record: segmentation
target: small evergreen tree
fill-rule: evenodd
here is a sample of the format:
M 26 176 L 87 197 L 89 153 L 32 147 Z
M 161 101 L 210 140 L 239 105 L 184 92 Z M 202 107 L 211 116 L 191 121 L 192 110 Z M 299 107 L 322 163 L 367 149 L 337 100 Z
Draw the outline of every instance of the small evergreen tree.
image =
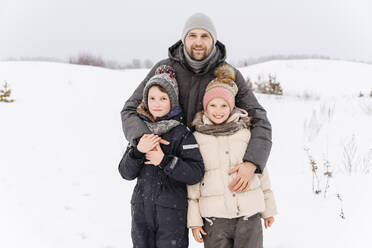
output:
M 11 103 L 9 102 L 14 102 L 14 99 L 10 99 L 11 91 L 12 90 L 8 88 L 8 85 L 6 81 L 5 84 L 4 83 L 2 90 L 0 87 L 0 102 L 6 102 Z
M 275 75 L 270 74 L 269 77 L 269 92 L 270 94 L 279 95 L 283 95 L 283 90 L 280 84 L 277 80 Z
M 280 82 L 278 82 L 275 75 L 269 74 L 269 79 L 268 81 L 264 81 L 259 83 L 255 83 L 257 87 L 256 90 L 257 92 L 265 94 L 279 95 L 283 95 L 283 90 L 280 84 Z

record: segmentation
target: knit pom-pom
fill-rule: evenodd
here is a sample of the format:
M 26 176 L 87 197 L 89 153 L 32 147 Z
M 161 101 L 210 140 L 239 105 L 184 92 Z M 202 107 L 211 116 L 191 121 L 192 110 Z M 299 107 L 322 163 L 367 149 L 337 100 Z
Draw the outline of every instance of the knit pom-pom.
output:
M 230 80 L 235 81 L 235 71 L 230 65 L 226 64 L 223 65 L 218 67 L 217 67 L 214 72 L 214 76 L 217 77 L 218 80 L 226 83 L 230 81 Z
M 155 74 L 162 74 L 164 73 L 169 74 L 167 75 L 173 79 L 176 79 L 176 74 L 174 69 L 173 68 L 173 67 L 166 65 L 162 65 L 160 66 L 156 69 Z

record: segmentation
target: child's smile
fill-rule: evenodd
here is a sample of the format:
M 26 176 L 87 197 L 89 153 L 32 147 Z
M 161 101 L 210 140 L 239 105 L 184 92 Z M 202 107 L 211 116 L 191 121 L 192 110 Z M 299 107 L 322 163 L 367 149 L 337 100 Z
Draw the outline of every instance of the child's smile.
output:
M 207 105 L 207 107 L 205 113 L 209 120 L 211 121 L 215 124 L 220 124 L 226 121 L 228 118 L 230 114 L 230 108 L 228 104 L 224 99 L 220 98 L 213 98 Z

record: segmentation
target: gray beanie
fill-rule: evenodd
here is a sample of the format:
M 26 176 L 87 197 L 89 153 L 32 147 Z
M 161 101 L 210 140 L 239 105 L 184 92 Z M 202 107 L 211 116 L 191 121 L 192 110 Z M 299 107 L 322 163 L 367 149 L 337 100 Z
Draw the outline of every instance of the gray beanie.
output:
M 185 38 L 189 31 L 196 28 L 200 28 L 205 30 L 209 32 L 213 39 L 215 45 L 217 41 L 217 33 L 212 21 L 208 16 L 202 13 L 196 13 L 189 17 L 185 24 L 182 34 L 181 40 L 184 43 Z
M 177 84 L 175 71 L 172 66 L 165 65 L 161 65 L 156 69 L 154 77 L 153 75 L 146 84 L 143 91 L 143 99 L 146 109 L 148 109 L 148 94 L 149 90 L 152 86 L 156 85 L 160 86 L 165 89 L 169 97 L 171 105 L 171 110 L 179 106 L 178 94 L 179 96 L 178 88 L 178 84 Z

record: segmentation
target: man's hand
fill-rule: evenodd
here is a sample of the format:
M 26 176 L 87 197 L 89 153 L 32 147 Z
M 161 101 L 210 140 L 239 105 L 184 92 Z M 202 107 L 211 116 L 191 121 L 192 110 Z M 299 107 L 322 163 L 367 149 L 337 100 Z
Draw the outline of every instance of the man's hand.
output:
M 248 162 L 244 162 L 240 164 L 233 168 L 229 171 L 229 175 L 233 173 L 237 172 L 237 174 L 233 180 L 231 182 L 228 187 L 229 187 L 230 191 L 237 192 L 243 192 L 248 190 L 250 182 L 253 176 L 256 169 L 256 166 L 252 163 Z
M 152 134 L 144 134 L 141 138 L 137 146 L 137 150 L 143 153 L 146 153 L 152 150 L 156 147 L 156 145 L 160 143 L 166 145 L 170 144 L 169 143 L 168 141 L 164 140 L 160 137 L 158 135 Z
M 145 157 L 148 161 L 145 162 L 145 164 L 151 164 L 155 166 L 158 166 L 162 160 L 164 156 L 164 154 L 158 142 L 154 149 L 146 153 Z
M 264 218 L 264 223 L 265 229 L 266 229 L 272 225 L 274 221 L 274 217 L 267 217 L 269 218 Z
M 203 237 L 202 239 L 203 234 L 204 236 L 208 234 L 203 230 L 203 228 L 201 227 L 194 227 L 196 228 L 192 228 L 192 233 L 195 240 L 200 243 L 203 243 Z

